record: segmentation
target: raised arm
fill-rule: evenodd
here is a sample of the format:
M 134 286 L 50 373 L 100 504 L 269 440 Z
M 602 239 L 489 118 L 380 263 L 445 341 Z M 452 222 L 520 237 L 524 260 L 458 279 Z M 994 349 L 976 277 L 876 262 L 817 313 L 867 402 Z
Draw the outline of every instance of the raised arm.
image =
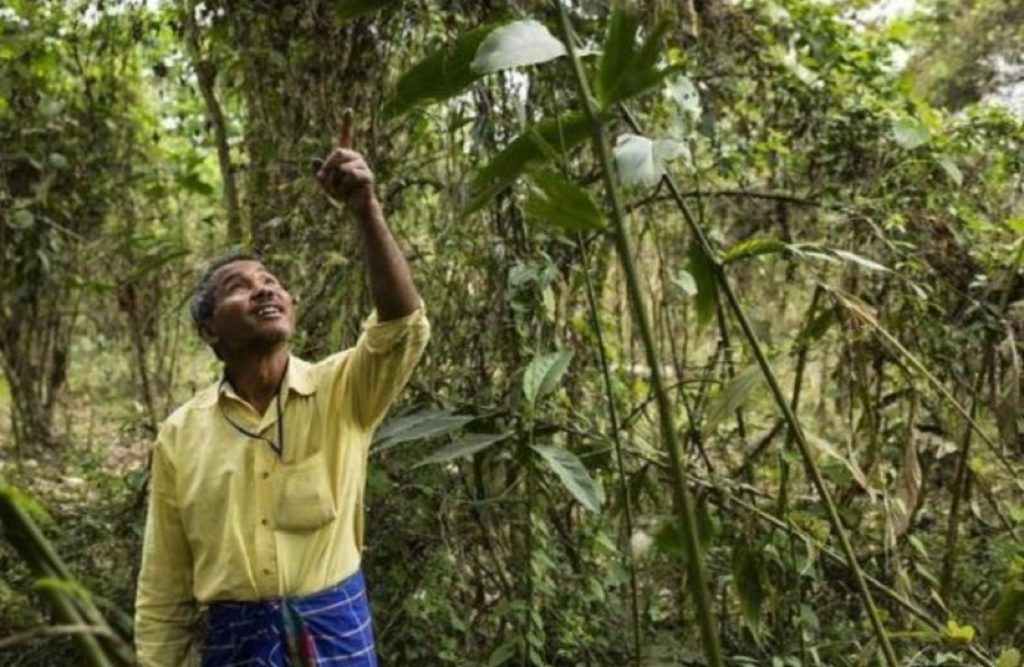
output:
M 323 162 L 313 161 L 317 179 L 331 197 L 344 203 L 356 218 L 363 243 L 370 283 L 371 298 L 377 311 L 379 321 L 384 322 L 401 318 L 413 313 L 421 303 L 407 262 L 386 222 L 381 205 L 376 193 L 374 175 L 362 155 L 352 148 L 352 111 L 347 109 L 343 115 L 338 145 Z

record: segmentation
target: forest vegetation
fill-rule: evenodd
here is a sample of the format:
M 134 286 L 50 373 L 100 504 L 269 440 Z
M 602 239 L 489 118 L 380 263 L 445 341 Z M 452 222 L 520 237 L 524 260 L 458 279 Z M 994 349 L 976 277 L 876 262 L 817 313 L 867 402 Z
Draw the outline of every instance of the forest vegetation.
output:
M 253 249 L 301 299 L 295 353 L 314 360 L 352 344 L 371 305 L 352 219 L 318 192 L 309 161 L 330 149 L 344 107 L 355 109 L 355 142 L 374 169 L 389 222 L 413 269 L 435 332 L 425 357 L 371 446 L 364 555 L 382 664 L 438 666 L 1021 666 L 1024 646 L 1024 374 L 1024 4 L 1008 0 L 919 0 L 910 12 L 866 18 L 872 3 L 858 0 L 561 0 L 538 2 L 395 0 L 4 0 L 0 19 L 0 665 L 131 665 L 131 622 L 147 496 L 148 454 L 159 425 L 177 405 L 217 378 L 218 362 L 192 330 L 187 306 L 200 266 L 231 247 Z

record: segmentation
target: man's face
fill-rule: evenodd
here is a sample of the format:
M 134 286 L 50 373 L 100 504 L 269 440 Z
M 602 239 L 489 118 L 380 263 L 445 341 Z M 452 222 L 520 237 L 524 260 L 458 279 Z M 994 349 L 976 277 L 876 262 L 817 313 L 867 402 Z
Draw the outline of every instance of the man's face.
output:
M 215 295 L 215 306 L 212 319 L 201 328 L 203 336 L 210 344 L 218 347 L 222 355 L 241 350 L 266 349 L 277 345 L 289 339 L 295 327 L 294 300 L 274 276 L 259 262 L 251 260 L 239 260 L 225 265 L 216 270 L 213 276 Z

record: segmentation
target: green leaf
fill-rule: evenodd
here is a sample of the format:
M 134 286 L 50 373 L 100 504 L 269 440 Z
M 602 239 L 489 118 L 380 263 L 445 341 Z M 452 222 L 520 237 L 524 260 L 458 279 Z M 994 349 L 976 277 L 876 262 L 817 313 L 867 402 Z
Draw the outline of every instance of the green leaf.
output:
M 762 374 L 757 364 L 753 364 L 738 372 L 709 403 L 705 425 L 705 429 L 710 431 L 748 402 L 754 389 L 761 385 Z
M 1015 648 L 1008 648 L 1001 653 L 995 663 L 994 667 L 1020 667 L 1022 660 L 1021 652 Z
M 11 217 L 9 224 L 13 229 L 24 230 L 32 227 L 35 221 L 35 217 L 31 211 L 25 208 L 21 208 L 14 211 Z
M 558 382 L 567 369 L 573 355 L 572 351 L 564 350 L 548 354 L 536 356 L 529 364 L 524 374 L 523 383 L 523 390 L 527 403 L 531 406 L 535 405 L 537 400 L 555 389 Z
M 820 312 L 809 322 L 803 328 L 796 337 L 797 346 L 808 345 L 820 339 L 837 320 L 837 317 L 834 309 L 830 308 Z
M 196 172 L 189 172 L 178 175 L 177 182 L 180 187 L 189 192 L 196 194 L 209 196 L 215 193 L 215 188 L 211 185 L 203 180 Z
M 574 454 L 563 448 L 553 445 L 532 445 L 531 448 L 540 455 L 556 474 L 570 493 L 589 511 L 599 512 L 604 499 L 603 490 L 595 483 L 582 463 Z
M 453 415 L 451 409 L 433 410 L 428 409 L 409 415 L 390 420 L 381 426 L 375 435 L 372 449 L 373 453 L 380 453 L 400 444 L 434 438 L 454 432 L 476 419 L 476 417 Z
M 516 656 L 520 643 L 521 635 L 513 633 L 508 635 L 505 641 L 494 650 L 489 657 L 486 667 L 501 667 L 512 661 Z
M 93 601 L 92 592 L 87 588 L 77 581 L 50 576 L 46 576 L 35 579 L 34 588 L 41 590 L 46 590 L 55 591 L 85 601 Z
M 607 110 L 615 104 L 655 87 L 670 73 L 678 71 L 678 67 L 657 68 L 658 60 L 662 52 L 661 44 L 668 28 L 668 23 L 662 20 L 651 32 L 647 40 L 638 48 L 636 43 L 639 24 L 636 13 L 624 8 L 624 3 L 618 2 L 613 11 L 598 67 L 598 76 L 596 81 L 595 92 L 601 108 Z
M 967 644 L 973 641 L 976 633 L 974 628 L 969 625 L 962 626 L 954 620 L 949 619 L 944 629 L 946 640 L 954 644 Z
M 836 256 L 868 269 L 885 272 L 891 271 L 889 268 L 874 261 L 846 250 L 838 249 L 831 249 Z
M 526 214 L 569 231 L 578 231 L 601 228 L 604 223 L 601 212 L 585 190 L 553 171 L 545 169 L 537 169 L 531 172 L 531 179 L 537 187 L 523 206 Z
M 463 215 L 467 215 L 479 209 L 498 193 L 516 180 L 530 164 L 546 156 L 548 149 L 553 147 L 558 154 L 563 154 L 584 141 L 589 135 L 589 126 L 586 117 L 578 113 L 570 113 L 560 117 L 541 121 L 522 134 L 491 160 L 479 173 L 473 181 L 471 201 L 463 211 Z
M 732 572 L 735 588 L 744 620 L 749 627 L 756 633 L 759 626 L 761 608 L 766 597 L 763 583 L 760 563 L 755 552 L 749 549 L 744 541 L 740 540 L 734 545 L 732 559 Z
M 478 74 L 486 74 L 510 68 L 543 63 L 565 55 L 566 51 L 564 44 L 552 35 L 543 24 L 535 20 L 530 19 L 513 22 L 495 29 L 481 43 L 470 66 L 471 70 Z
M 51 165 L 57 169 L 66 169 L 70 165 L 67 159 L 62 153 L 54 152 L 49 155 L 49 161 Z
M 478 27 L 463 34 L 453 43 L 421 60 L 401 76 L 395 86 L 394 92 L 385 105 L 384 112 L 386 117 L 393 117 L 404 113 L 417 106 L 447 99 L 460 93 L 481 76 L 470 69 L 470 65 L 481 43 L 487 35 L 495 29 L 496 25 L 492 23 Z
M 936 156 L 936 160 L 939 165 L 944 171 L 951 181 L 958 187 L 963 186 L 963 175 L 957 165 L 950 156 L 944 154 Z
M 702 326 L 706 324 L 714 317 L 717 306 L 717 284 L 713 266 L 701 247 L 695 240 L 690 246 L 688 254 L 689 258 L 689 272 L 695 279 L 697 287 L 697 292 L 695 300 L 698 318 L 698 324 Z
M 350 21 L 361 16 L 368 14 L 383 8 L 391 4 L 396 4 L 396 0 L 340 0 L 335 6 L 332 13 L 335 20 L 340 23 Z
M 492 445 L 508 438 L 510 434 L 478 433 L 468 434 L 449 444 L 435 451 L 412 466 L 413 469 L 430 464 L 444 463 L 455 459 L 474 455 L 488 448 Z
M 662 522 L 655 535 L 654 544 L 657 549 L 669 557 L 685 561 L 686 557 L 678 517 L 673 515 Z M 706 553 L 711 544 L 714 537 L 715 527 L 710 515 L 706 499 L 701 499 L 695 503 L 694 511 L 695 515 L 698 543 L 702 553 Z
M 892 135 L 897 144 L 906 149 L 911 150 L 920 146 L 929 140 L 929 131 L 927 127 L 915 119 L 907 118 L 901 118 L 894 121 L 892 127 Z
M 15 506 L 36 522 L 45 525 L 53 524 L 53 519 L 42 503 L 29 493 L 11 485 L 0 479 L 0 502 L 5 501 Z
M 783 252 L 788 248 L 787 244 L 780 240 L 767 238 L 753 238 L 739 243 L 730 248 L 722 255 L 721 261 L 724 266 L 734 262 L 751 257 L 767 254 Z
M 987 633 L 994 639 L 1013 630 L 1018 626 L 1020 617 L 1024 609 L 1024 582 L 1017 580 L 1013 580 L 1006 585 L 1001 593 L 999 601 L 987 624 Z

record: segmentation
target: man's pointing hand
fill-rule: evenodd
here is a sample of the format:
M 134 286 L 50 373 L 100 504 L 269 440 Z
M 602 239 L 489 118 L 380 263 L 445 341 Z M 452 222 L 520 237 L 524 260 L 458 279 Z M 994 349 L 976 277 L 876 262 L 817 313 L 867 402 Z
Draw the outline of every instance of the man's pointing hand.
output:
M 346 109 L 343 113 L 339 134 L 338 146 L 327 156 L 326 160 L 313 159 L 313 167 L 315 176 L 329 196 L 344 203 L 356 212 L 365 209 L 375 198 L 375 177 L 362 155 L 352 148 L 352 124 L 353 114 L 351 109 Z

